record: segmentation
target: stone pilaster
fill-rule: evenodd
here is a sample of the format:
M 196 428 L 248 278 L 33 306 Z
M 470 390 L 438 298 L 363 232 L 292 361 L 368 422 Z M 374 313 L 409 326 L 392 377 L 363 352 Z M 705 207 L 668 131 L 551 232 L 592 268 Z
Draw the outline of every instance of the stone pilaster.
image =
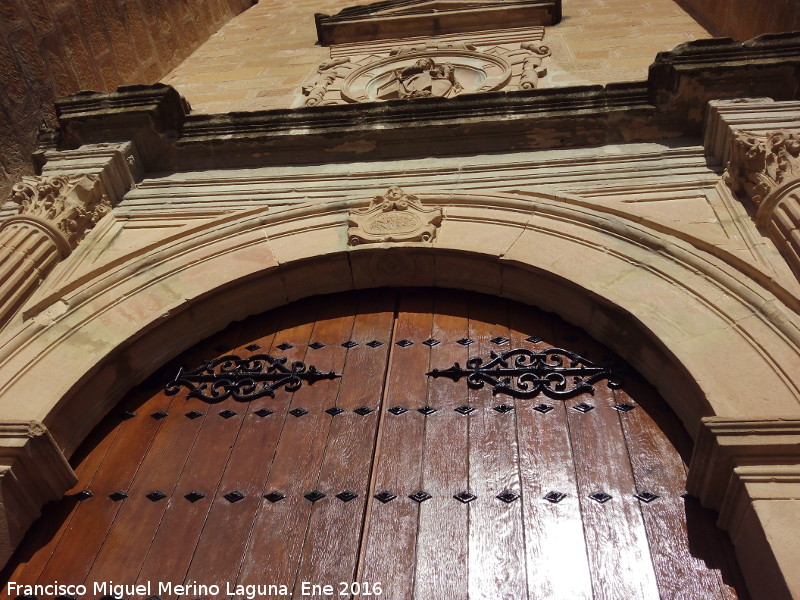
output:
M 697 438 L 687 480 L 687 490 L 707 506 L 720 511 L 719 525 L 728 532 L 736 550 L 737 556 L 754 600 L 789 600 L 800 597 L 800 562 L 796 550 L 796 533 L 800 527 L 800 420 L 795 418 L 777 419 L 735 419 L 720 417 L 706 417 Z
M 89 231 L 112 207 L 98 175 L 72 174 L 46 177 L 28 177 L 14 186 L 11 199 L 12 209 L 17 212 L 0 223 L 0 319 L 0 325 L 7 321 L 60 260 L 68 256 Z
M 77 478 L 47 429 L 41 424 L 31 421 L 0 422 L 0 505 L 2 509 L 0 524 L 0 563 L 7 561 L 31 524 L 38 518 L 44 504 L 58 499 L 76 483 Z

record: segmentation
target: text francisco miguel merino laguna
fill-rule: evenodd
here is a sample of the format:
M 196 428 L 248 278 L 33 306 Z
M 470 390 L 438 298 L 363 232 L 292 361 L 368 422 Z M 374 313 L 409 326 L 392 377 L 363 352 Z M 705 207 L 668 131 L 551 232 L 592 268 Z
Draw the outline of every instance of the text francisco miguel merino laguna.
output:
M 138 584 L 117 584 L 111 581 L 105 582 L 96 582 L 85 585 L 62 584 L 56 581 L 51 584 L 26 585 L 10 581 L 6 585 L 7 594 L 12 597 L 27 596 L 48 597 L 65 596 L 78 598 L 87 597 L 110 596 L 120 599 L 138 595 L 148 597 L 154 595 L 172 595 L 196 597 L 215 598 L 234 595 L 252 600 L 265 596 L 290 596 L 292 593 L 288 586 L 275 584 L 235 585 L 228 583 L 223 586 L 217 585 L 206 585 L 197 583 L 177 584 L 170 582 L 149 582 Z M 328 584 L 316 584 L 309 582 L 301 582 L 299 591 L 301 597 L 321 594 L 332 595 L 336 586 Z

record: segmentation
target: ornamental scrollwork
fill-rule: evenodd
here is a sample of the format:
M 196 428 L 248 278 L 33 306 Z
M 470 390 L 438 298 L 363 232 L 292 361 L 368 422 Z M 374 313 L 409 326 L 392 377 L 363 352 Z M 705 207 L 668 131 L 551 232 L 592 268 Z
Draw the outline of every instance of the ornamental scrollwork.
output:
M 407 194 L 397 186 L 393 186 L 384 194 L 373 198 L 368 208 L 350 210 L 349 220 L 348 239 L 351 246 L 365 243 L 396 242 L 428 242 L 432 241 L 442 220 L 442 208 L 425 208 L 417 196 Z
M 101 218 L 110 212 L 111 204 L 97 175 L 74 174 L 45 177 L 26 177 L 12 188 L 11 201 L 18 206 L 18 214 L 9 218 L 5 223 L 11 223 L 22 218 L 42 224 L 51 232 L 57 234 L 70 249 L 74 249 Z
M 199 367 L 193 370 L 179 369 L 174 379 L 164 387 L 166 395 L 175 395 L 184 387 L 187 391 L 187 398 L 196 398 L 209 403 L 218 403 L 230 397 L 237 401 L 244 402 L 266 396 L 274 397 L 276 390 L 282 388 L 289 392 L 297 391 L 304 382 L 310 384 L 323 380 L 329 380 L 342 377 L 334 371 L 322 372 L 313 366 L 308 366 L 298 360 L 287 365 L 287 358 L 276 358 L 266 354 L 257 354 L 249 357 L 241 357 L 237 355 L 226 355 L 216 359 L 206 361 Z
M 731 156 L 723 179 L 734 192 L 744 194 L 757 205 L 761 204 L 768 195 L 779 186 L 789 181 L 800 179 L 800 134 L 786 131 L 779 131 L 771 133 L 737 132 L 734 136 L 731 148 Z
M 616 389 L 622 386 L 621 377 L 608 368 L 597 365 L 575 353 L 560 348 L 551 348 L 538 352 L 518 347 L 498 355 L 492 350 L 488 362 L 480 357 L 470 358 L 462 368 L 458 362 L 448 369 L 434 369 L 426 374 L 431 377 L 445 377 L 457 382 L 465 376 L 469 389 L 481 389 L 487 384 L 491 386 L 493 395 L 503 394 L 522 399 L 534 398 L 541 393 L 551 398 L 565 400 L 583 393 L 593 393 L 595 383 L 605 379 L 609 388 Z

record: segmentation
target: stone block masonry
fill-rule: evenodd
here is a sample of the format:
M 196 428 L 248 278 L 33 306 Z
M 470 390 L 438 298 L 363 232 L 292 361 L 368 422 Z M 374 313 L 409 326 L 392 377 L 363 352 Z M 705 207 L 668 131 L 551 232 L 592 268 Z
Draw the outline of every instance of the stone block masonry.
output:
M 54 125 L 53 99 L 81 90 L 111 91 L 124 84 L 153 83 L 173 69 L 227 21 L 252 5 L 253 0 L 188 0 L 182 3 L 165 0 L 1 0 L 0 5 L 0 196 L 4 202 L 13 184 L 23 175 L 32 174 L 31 156 L 36 146 L 36 133 L 41 124 Z

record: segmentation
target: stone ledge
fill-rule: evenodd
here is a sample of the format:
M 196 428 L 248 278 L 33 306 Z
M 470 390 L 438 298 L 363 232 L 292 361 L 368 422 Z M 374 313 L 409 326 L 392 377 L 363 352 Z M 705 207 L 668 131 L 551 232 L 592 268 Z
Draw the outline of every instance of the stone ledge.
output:
M 767 95 L 778 101 L 800 98 L 800 33 L 762 36 L 744 44 L 724 39 L 685 43 L 671 52 L 659 54 L 646 82 L 465 95 L 450 99 L 435 98 L 215 115 L 189 115 L 189 106 L 174 89 L 164 85 L 123 87 L 113 94 L 82 93 L 57 101 L 60 128 L 60 149 L 75 148 L 82 144 L 134 140 L 147 170 L 151 171 L 347 161 L 357 158 L 401 158 L 419 153 L 419 142 L 424 139 L 426 155 L 436 156 L 463 154 L 465 145 L 480 139 L 483 152 L 588 146 L 608 143 L 701 137 L 707 103 L 711 100 Z

